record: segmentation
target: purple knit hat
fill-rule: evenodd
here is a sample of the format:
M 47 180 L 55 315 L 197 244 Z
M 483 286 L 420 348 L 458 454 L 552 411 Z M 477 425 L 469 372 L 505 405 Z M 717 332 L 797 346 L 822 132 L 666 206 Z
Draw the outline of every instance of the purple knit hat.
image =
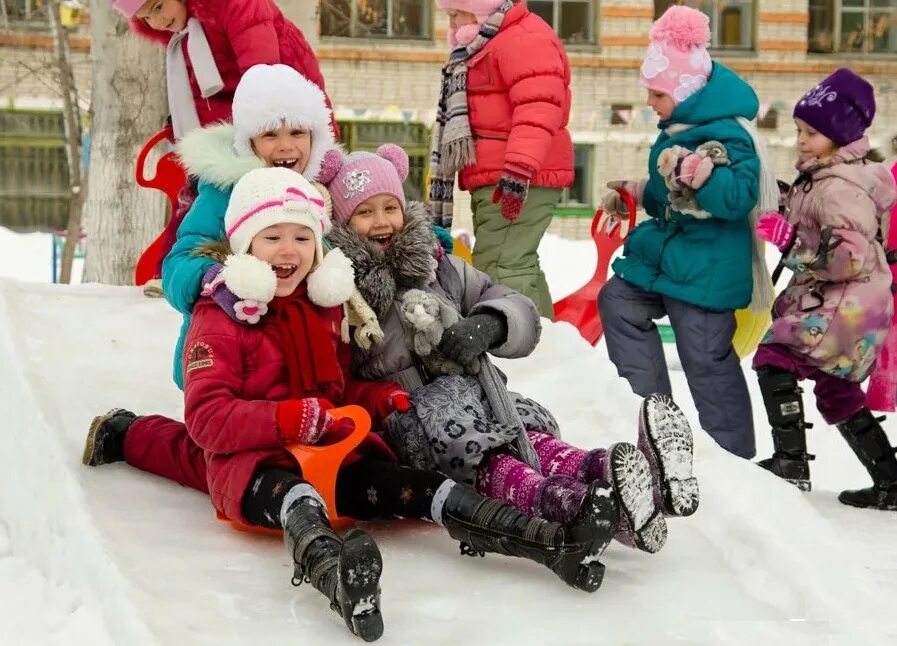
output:
M 402 181 L 408 176 L 409 166 L 408 155 L 402 148 L 394 144 L 383 144 L 374 152 L 356 152 L 346 155 L 339 149 L 333 148 L 326 152 L 318 178 L 329 190 L 332 203 L 332 218 L 338 222 L 347 223 L 357 206 L 371 197 L 382 194 L 392 195 L 398 200 L 404 213 L 406 202 Z
M 875 114 L 875 99 L 873 87 L 869 82 L 848 68 L 840 68 L 806 93 L 795 106 L 793 116 L 802 120 L 839 146 L 847 145 L 863 137 L 866 129 L 870 127 Z

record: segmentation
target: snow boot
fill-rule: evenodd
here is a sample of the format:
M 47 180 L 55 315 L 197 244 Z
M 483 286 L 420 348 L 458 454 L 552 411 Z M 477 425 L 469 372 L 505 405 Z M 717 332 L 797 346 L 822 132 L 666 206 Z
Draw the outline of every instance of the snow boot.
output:
M 656 505 L 655 483 L 650 466 L 644 454 L 634 445 L 627 443 L 617 443 L 608 448 L 603 466 L 612 485 L 621 509 L 620 523 L 614 538 L 624 544 L 649 553 L 656 553 L 664 546 L 667 536 L 667 525 L 661 509 Z
M 372 537 L 359 529 L 350 530 L 342 542 L 333 532 L 323 507 L 318 500 L 310 497 L 300 497 L 287 508 L 284 526 L 284 541 L 294 563 L 293 585 L 298 586 L 304 581 L 309 582 L 329 600 L 332 609 L 341 617 L 352 632 L 367 642 L 376 641 L 383 634 L 383 623 L 380 611 L 380 592 L 379 581 L 382 571 L 382 559 L 378 548 Z
M 135 414 L 127 410 L 115 408 L 103 415 L 95 417 L 91 423 L 82 456 L 82 464 L 90 466 L 98 466 L 124 460 L 124 441 L 125 435 L 131 425 L 137 418 Z
M 598 560 L 612 538 L 617 527 L 619 513 L 616 501 L 609 485 L 601 481 L 591 484 L 579 513 L 572 523 L 565 525 L 531 517 L 498 500 L 484 497 L 468 486 L 460 483 L 453 486 L 444 504 L 442 520 L 451 537 L 461 541 L 461 554 L 484 556 L 486 552 L 525 558 L 548 567 L 569 586 L 589 592 L 597 590 L 602 583 L 605 567 Z
M 644 399 L 640 409 L 638 431 L 638 447 L 646 457 L 656 482 L 655 495 L 655 504 L 667 514 L 675 516 L 690 516 L 697 510 L 699 503 L 699 484 L 693 473 L 693 436 L 688 420 L 670 396 L 662 394 L 652 394 Z
M 868 488 L 842 491 L 838 497 L 839 501 L 847 505 L 858 507 L 897 511 L 897 458 L 880 423 L 884 418 L 875 418 L 867 408 L 863 408 L 847 421 L 837 425 L 842 435 L 872 478 L 873 486 Z
M 795 374 L 773 367 L 764 366 L 757 369 L 759 385 L 771 427 L 774 450 L 773 457 L 758 461 L 758 465 L 797 486 L 800 490 L 809 492 L 811 488 L 809 461 L 816 457 L 807 453 L 806 440 L 806 429 L 812 427 L 804 419 L 804 411 L 801 393 Z

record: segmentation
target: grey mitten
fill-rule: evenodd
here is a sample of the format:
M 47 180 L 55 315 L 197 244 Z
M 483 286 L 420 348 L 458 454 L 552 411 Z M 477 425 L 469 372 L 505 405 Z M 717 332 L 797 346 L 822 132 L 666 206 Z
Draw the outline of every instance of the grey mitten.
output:
M 489 312 L 483 312 L 471 316 L 456 323 L 446 330 L 442 337 L 439 348 L 443 355 L 463 365 L 469 365 L 485 352 L 505 342 L 508 332 L 506 320 L 500 314 Z

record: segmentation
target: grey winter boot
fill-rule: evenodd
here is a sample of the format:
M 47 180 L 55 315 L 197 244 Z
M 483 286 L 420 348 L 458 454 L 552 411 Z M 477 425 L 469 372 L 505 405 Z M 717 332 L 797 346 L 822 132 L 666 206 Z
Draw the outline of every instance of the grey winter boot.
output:
M 501 501 L 484 497 L 467 485 L 455 484 L 448 495 L 443 510 L 443 522 L 450 535 L 461 542 L 462 554 L 483 556 L 487 552 L 521 557 L 546 566 L 570 586 L 589 592 L 597 590 L 602 583 L 605 567 L 598 560 L 617 529 L 618 511 L 615 499 L 607 483 L 597 482 L 589 486 L 589 491 L 580 511 L 572 523 L 565 525 L 527 516 Z
M 342 542 L 334 533 L 319 500 L 305 495 L 294 501 L 286 511 L 284 526 L 284 541 L 294 563 L 293 585 L 299 586 L 305 580 L 330 600 L 332 609 L 343 618 L 346 625 L 352 632 L 368 642 L 377 640 L 383 634 L 383 623 L 380 611 L 380 592 L 379 581 L 382 571 L 382 559 L 378 548 L 372 537 L 359 529 L 350 530 Z
M 803 404 L 796 376 L 792 373 L 764 366 L 757 369 L 759 384 L 771 427 L 774 450 L 773 457 L 758 461 L 758 465 L 797 486 L 800 490 L 809 492 L 811 487 L 809 461 L 816 457 L 808 454 L 806 444 L 806 431 L 811 425 L 805 422 Z
M 135 414 L 127 410 L 115 408 L 100 416 L 96 416 L 91 423 L 82 456 L 82 464 L 90 466 L 98 466 L 124 460 L 124 441 L 125 435 L 131 425 L 137 418 Z
M 879 422 L 884 418 L 876 419 L 868 409 L 863 408 L 847 421 L 836 426 L 873 479 L 873 486 L 865 489 L 847 490 L 840 493 L 837 499 L 844 504 L 858 507 L 897 511 L 897 459 L 885 433 Z
M 699 503 L 699 484 L 693 473 L 693 435 L 687 419 L 670 396 L 662 394 L 652 394 L 644 399 L 640 408 L 638 431 L 638 447 L 646 457 L 655 480 L 655 504 L 667 514 L 677 516 L 690 516 L 697 510 Z

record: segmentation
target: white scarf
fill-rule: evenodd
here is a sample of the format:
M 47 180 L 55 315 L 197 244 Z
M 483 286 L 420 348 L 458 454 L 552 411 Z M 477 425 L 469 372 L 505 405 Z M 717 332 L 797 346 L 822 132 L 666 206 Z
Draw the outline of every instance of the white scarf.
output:
M 201 125 L 198 116 L 192 93 L 181 41 L 187 36 L 187 50 L 202 98 L 207 98 L 222 90 L 224 85 L 201 24 L 196 18 L 190 17 L 184 30 L 173 35 L 168 44 L 166 54 L 166 68 L 168 99 L 175 139 L 179 140 L 186 134 Z

